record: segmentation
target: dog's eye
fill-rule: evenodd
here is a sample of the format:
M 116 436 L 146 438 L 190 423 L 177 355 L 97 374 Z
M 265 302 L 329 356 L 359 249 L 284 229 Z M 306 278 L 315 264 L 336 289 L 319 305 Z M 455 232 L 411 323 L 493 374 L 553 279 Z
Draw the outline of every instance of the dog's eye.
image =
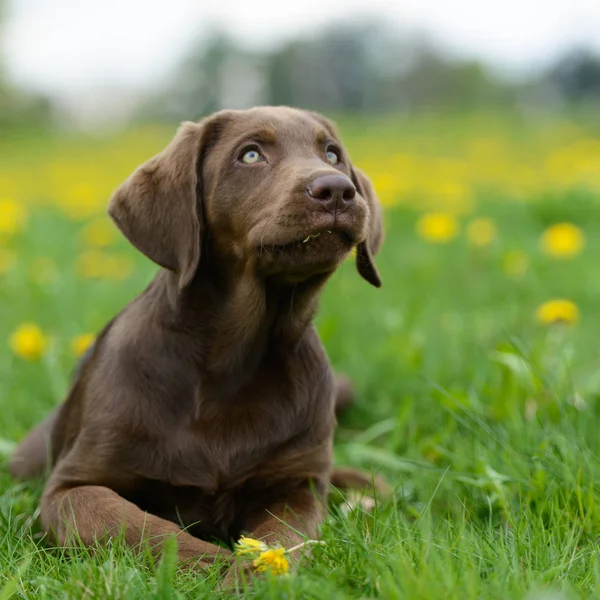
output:
M 334 150 L 330 149 L 326 151 L 326 157 L 329 163 L 333 165 L 334 165 L 338 164 L 339 160 L 339 158 L 338 153 Z
M 263 160 L 262 154 L 256 149 L 248 149 L 242 154 L 241 159 L 244 164 L 254 164 Z

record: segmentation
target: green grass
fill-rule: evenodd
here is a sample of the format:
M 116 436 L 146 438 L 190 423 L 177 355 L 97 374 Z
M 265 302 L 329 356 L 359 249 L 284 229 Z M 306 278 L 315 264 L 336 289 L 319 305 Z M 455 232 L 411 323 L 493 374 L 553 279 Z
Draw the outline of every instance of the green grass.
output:
M 250 598 L 376 598 L 441 599 L 600 597 L 600 353 L 598 312 L 600 304 L 600 203 L 595 199 L 575 194 L 536 204 L 483 204 L 478 213 L 495 219 L 500 235 L 491 248 L 474 250 L 462 236 L 448 245 L 434 246 L 417 239 L 413 229 L 418 214 L 401 208 L 386 211 L 387 238 L 378 262 L 385 287 L 377 291 L 362 281 L 350 262 L 333 278 L 322 300 L 318 324 L 333 365 L 352 376 L 360 392 L 356 405 L 341 419 L 336 442 L 336 461 L 384 473 L 397 491 L 393 500 L 379 502 L 372 514 L 357 510 L 347 514 L 334 506 L 322 530 L 326 545 L 315 549 L 313 559 L 288 578 L 261 580 L 245 593 Z M 80 249 L 78 226 L 51 211 L 35 213 L 26 230 L 13 242 L 21 263 L 0 281 L 0 434 L 5 442 L 16 441 L 65 395 L 74 361 L 67 344 L 74 335 L 97 329 L 141 290 L 155 269 L 121 240 L 118 247 L 135 258 L 136 272 L 125 282 L 81 280 L 72 267 Z M 0 465 L 0 598 L 214 598 L 216 573 L 204 578 L 177 571 L 170 556 L 156 569 L 140 561 L 118 544 L 92 554 L 82 551 L 68 557 L 45 543 L 35 515 L 43 483 L 14 483 Z M 588 240 L 583 254 L 562 263 L 540 255 L 537 239 L 546 224 L 567 219 L 581 226 Z M 32 319 L 53 336 L 52 348 L 40 362 L 28 363 L 11 354 L 4 342 L 19 323 Z M 545 328 L 535 323 L 536 306 L 553 297 L 568 297 L 582 310 L 578 326 Z M 532 261 L 526 277 L 515 282 L 503 273 L 502 258 L 509 249 L 522 249 Z M 54 258 L 60 274 L 49 286 L 33 282 L 28 267 L 40 255 Z

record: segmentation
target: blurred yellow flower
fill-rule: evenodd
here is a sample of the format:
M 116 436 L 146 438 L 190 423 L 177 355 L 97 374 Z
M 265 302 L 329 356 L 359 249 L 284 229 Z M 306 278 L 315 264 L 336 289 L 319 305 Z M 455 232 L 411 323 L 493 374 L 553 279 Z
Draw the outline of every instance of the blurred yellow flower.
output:
M 285 552 L 285 548 L 272 548 L 261 553 L 253 562 L 256 571 L 262 572 L 269 570 L 274 575 L 279 575 L 286 574 L 289 570 L 289 563 L 284 554 Z
M 446 213 L 433 212 L 435 213 L 428 213 L 420 217 L 416 226 L 417 233 L 423 240 L 433 243 L 445 243 L 450 241 L 455 238 L 458 232 L 458 223 L 455 217 Z
M 267 550 L 267 545 L 262 541 L 247 537 L 241 536 L 236 545 L 236 554 L 240 555 L 251 554 L 257 552 L 263 552 Z
M 94 247 L 106 247 L 113 243 L 115 239 L 115 229 L 110 221 L 106 217 L 89 222 L 81 231 L 81 239 L 86 245 Z
M 286 574 L 289 570 L 289 563 L 285 555 L 299 550 L 310 545 L 325 545 L 325 541 L 307 540 L 287 550 L 282 547 L 270 547 L 260 540 L 255 539 L 242 536 L 235 545 L 235 552 L 238 556 L 242 556 L 253 560 L 253 565 L 256 571 L 263 572 L 268 570 L 274 575 L 279 575 Z
M 81 254 L 76 261 L 76 272 L 81 276 L 87 278 L 110 279 L 122 280 L 128 277 L 131 273 L 133 269 L 133 264 L 129 257 L 122 255 L 113 255 L 95 250 L 90 250 Z
M 550 256 L 558 258 L 570 258 L 580 253 L 584 245 L 584 236 L 582 231 L 575 225 L 571 223 L 559 223 L 547 228 L 542 235 L 540 243 L 543 251 Z
M 572 324 L 578 321 L 579 317 L 579 310 L 576 304 L 569 300 L 565 299 L 554 299 L 544 303 L 537 309 L 536 316 L 539 323 L 546 324 L 551 324 L 560 322 L 568 324 Z
M 71 350 L 74 355 L 78 358 L 82 356 L 92 344 L 95 340 L 95 336 L 90 333 L 86 333 L 88 334 L 83 334 L 76 337 L 71 340 Z
M 0 234 L 13 234 L 21 230 L 25 223 L 27 218 L 27 212 L 23 205 L 12 199 L 0 199 Z
M 467 229 L 467 237 L 472 244 L 480 247 L 484 247 L 490 245 L 496 237 L 496 228 L 494 222 L 489 218 L 482 217 L 475 219 L 468 224 Z
M 11 334 L 9 341 L 9 345 L 12 351 L 18 356 L 27 360 L 34 360 L 39 359 L 44 352 L 47 346 L 47 339 L 39 327 L 33 323 L 23 323 L 16 331 Z
M 527 272 L 529 265 L 529 258 L 525 252 L 518 250 L 510 250 L 505 255 L 503 261 L 503 268 L 506 275 L 512 278 L 517 279 L 521 278 Z
M 16 256 L 14 252 L 5 250 L 0 250 L 0 276 L 3 275 L 12 269 L 16 262 Z

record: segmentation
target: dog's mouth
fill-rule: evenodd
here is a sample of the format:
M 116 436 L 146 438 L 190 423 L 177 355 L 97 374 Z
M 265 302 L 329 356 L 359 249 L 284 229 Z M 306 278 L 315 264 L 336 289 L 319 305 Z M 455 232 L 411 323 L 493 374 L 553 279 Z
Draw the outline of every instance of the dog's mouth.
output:
M 300 236 L 294 236 L 291 240 L 275 244 L 264 244 L 257 248 L 261 268 L 271 274 L 278 274 L 291 281 L 300 281 L 317 274 L 331 272 L 346 258 L 358 241 L 350 231 L 340 228 L 324 228 L 307 232 Z
M 349 251 L 356 243 L 355 237 L 348 231 L 341 229 L 320 229 L 312 232 L 284 243 L 276 244 L 263 245 L 260 250 L 268 250 L 278 253 L 283 253 L 296 250 L 314 250 L 318 247 L 325 249 L 326 246 L 337 245 L 347 246 Z

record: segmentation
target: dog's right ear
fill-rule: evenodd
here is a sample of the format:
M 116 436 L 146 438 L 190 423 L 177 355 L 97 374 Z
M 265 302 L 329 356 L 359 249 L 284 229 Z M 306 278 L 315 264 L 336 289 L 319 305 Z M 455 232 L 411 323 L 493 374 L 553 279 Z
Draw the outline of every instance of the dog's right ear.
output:
M 359 274 L 367 281 L 376 287 L 381 287 L 381 280 L 374 259 L 380 248 L 384 237 L 381 206 L 370 179 L 357 167 L 352 167 L 352 180 L 357 189 L 358 193 L 362 195 L 369 207 L 369 221 L 367 230 L 366 239 L 360 242 L 356 248 L 356 264 Z
M 139 250 L 157 264 L 178 274 L 178 290 L 183 290 L 192 280 L 199 263 L 204 225 L 202 219 L 201 163 L 208 136 L 210 118 L 200 123 L 184 122 L 169 145 L 159 154 L 138 168 L 115 192 L 110 202 L 108 212 L 126 238 Z

